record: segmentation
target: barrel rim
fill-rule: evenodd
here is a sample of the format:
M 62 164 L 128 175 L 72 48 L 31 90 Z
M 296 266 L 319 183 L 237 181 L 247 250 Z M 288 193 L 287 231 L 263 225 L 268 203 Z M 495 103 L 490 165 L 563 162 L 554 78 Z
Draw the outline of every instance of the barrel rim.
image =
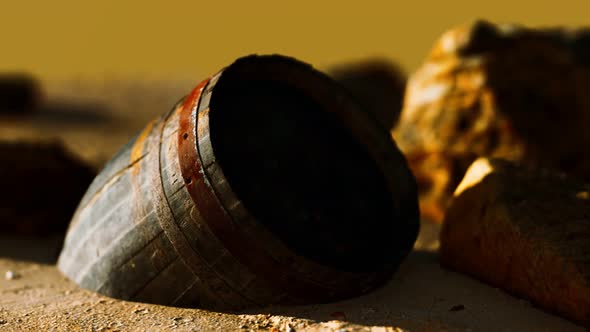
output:
M 232 220 L 234 226 L 242 233 L 244 225 L 243 220 L 253 221 L 249 225 L 257 235 L 263 238 L 262 242 L 270 245 L 272 249 L 264 248 L 266 252 L 277 250 L 288 257 L 291 267 L 297 267 L 304 271 L 314 271 L 313 275 L 304 276 L 313 283 L 317 283 L 327 290 L 331 297 L 342 297 L 342 286 L 358 285 L 358 289 L 348 289 L 348 293 L 353 294 L 364 293 L 388 279 L 412 247 L 413 242 L 406 245 L 407 251 L 399 253 L 396 259 L 374 271 L 352 272 L 329 267 L 298 255 L 288 248 L 279 240 L 272 236 L 269 230 L 255 220 L 228 185 L 222 186 L 225 179 L 221 166 L 215 167 L 215 158 L 211 145 L 208 129 L 208 121 L 209 105 L 215 85 L 223 74 L 226 68 L 202 84 L 187 98 L 181 120 L 184 124 L 179 132 L 180 145 L 187 144 L 187 136 L 195 135 L 194 148 L 188 150 L 197 152 L 195 157 L 186 159 L 179 153 L 181 165 L 190 159 L 197 163 L 217 199 L 217 203 Z M 359 104 L 336 83 L 310 66 L 294 59 L 275 55 L 270 56 L 252 56 L 239 59 L 229 67 L 252 61 L 265 62 L 274 69 L 286 71 L 280 78 L 309 94 L 318 102 L 326 99 L 318 97 L 323 94 L 337 96 L 330 103 L 322 102 L 322 108 L 335 113 L 342 120 L 342 124 L 353 132 L 374 159 L 387 182 L 387 188 L 392 195 L 393 209 L 398 222 L 405 222 L 409 233 L 398 236 L 400 239 L 416 237 L 418 230 L 418 210 L 416 197 L 413 203 L 398 192 L 415 193 L 415 181 L 406 164 L 405 159 L 386 132 L 379 127 L 377 123 L 366 114 L 360 111 Z M 311 89 L 303 82 L 311 77 L 321 83 Z M 402 209 L 409 211 L 406 215 L 400 216 Z M 252 71 L 251 75 L 260 75 L 260 72 Z M 406 184 L 398 180 L 409 179 Z M 236 222 L 236 216 L 240 216 L 240 222 Z M 412 230 L 412 223 L 417 226 Z M 196 203 L 196 197 L 191 194 Z

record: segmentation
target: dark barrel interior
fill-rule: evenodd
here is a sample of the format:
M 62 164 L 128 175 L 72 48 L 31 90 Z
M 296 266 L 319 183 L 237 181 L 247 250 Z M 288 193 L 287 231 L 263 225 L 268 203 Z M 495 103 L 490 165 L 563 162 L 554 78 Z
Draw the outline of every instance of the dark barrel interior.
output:
M 391 193 L 387 187 L 385 178 L 368 151 L 334 113 L 321 106 L 336 103 L 337 94 L 324 96 L 321 102 L 293 86 L 285 76 L 273 77 L 268 70 L 259 75 L 244 75 L 230 66 L 222 75 L 213 92 L 210 107 L 210 127 L 211 143 L 217 160 L 236 195 L 252 215 L 269 229 L 297 254 L 325 265 L 348 271 L 377 271 L 398 255 L 391 252 L 395 246 L 395 224 Z M 335 84 L 309 69 L 306 84 Z

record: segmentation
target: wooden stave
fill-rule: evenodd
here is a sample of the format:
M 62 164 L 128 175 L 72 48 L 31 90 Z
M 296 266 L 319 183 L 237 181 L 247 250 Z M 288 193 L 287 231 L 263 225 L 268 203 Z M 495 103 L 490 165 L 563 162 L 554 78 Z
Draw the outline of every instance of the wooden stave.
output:
M 204 263 L 188 265 L 162 226 L 162 213 L 158 214 L 155 207 L 159 205 L 165 208 L 168 204 L 154 194 L 155 183 L 161 182 L 159 175 L 159 151 L 162 146 L 159 142 L 165 123 L 170 122 L 163 118 L 147 126 L 134 142 L 125 146 L 131 151 L 119 153 L 119 157 L 130 157 L 130 161 L 124 169 L 113 172 L 107 167 L 103 172 L 116 174 L 110 180 L 96 179 L 107 183 L 102 187 L 98 187 L 95 192 L 89 192 L 86 196 L 95 198 L 83 200 L 73 220 L 63 249 L 58 262 L 58 267 L 63 273 L 82 287 L 113 297 L 128 300 L 140 300 L 153 303 L 209 307 L 214 308 L 236 308 L 252 304 L 228 286 Z M 112 218 L 113 214 L 109 214 L 104 221 L 85 215 L 84 211 L 93 209 L 94 204 L 105 202 L 99 212 L 107 210 L 112 204 L 108 198 L 114 190 L 114 186 L 121 187 L 120 191 L 131 197 L 121 201 L 121 205 L 112 212 L 123 211 L 120 217 Z M 166 272 L 169 266 L 175 266 L 178 275 L 190 275 L 192 278 L 184 278 L 185 285 L 180 284 L 175 280 L 161 280 L 157 277 Z M 199 288 L 190 298 L 182 298 L 187 291 Z M 123 165 L 120 161 L 115 160 L 109 165 Z M 92 241 L 97 234 L 100 241 Z M 179 104 L 173 113 L 183 107 Z M 110 228 L 118 222 L 123 225 Z M 162 294 L 167 294 L 167 299 L 162 299 Z M 105 224 L 93 224 L 96 220 Z M 127 224 L 119 221 L 126 218 Z M 160 285 L 153 284 L 159 279 Z M 172 141 L 176 142 L 176 136 Z

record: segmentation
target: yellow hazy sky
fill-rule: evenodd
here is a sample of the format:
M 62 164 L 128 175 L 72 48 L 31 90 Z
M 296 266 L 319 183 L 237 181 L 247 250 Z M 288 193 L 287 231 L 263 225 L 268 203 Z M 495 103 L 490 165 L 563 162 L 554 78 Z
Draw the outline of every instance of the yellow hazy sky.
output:
M 144 75 L 161 78 L 201 76 L 211 74 L 240 56 L 252 53 L 280 53 L 290 55 L 311 63 L 320 68 L 369 56 L 383 56 L 394 60 L 407 70 L 413 70 L 420 64 L 436 38 L 447 28 L 479 18 L 489 19 L 495 22 L 520 23 L 532 26 L 548 26 L 563 25 L 571 27 L 590 25 L 590 1 L 531 1 L 503 0 L 484 2 L 475 0 L 447 1 L 271 1 L 106 1 L 55 0 L 51 1 L 4 1 L 0 13 L 0 71 L 27 70 L 45 79 L 53 79 L 77 77 L 129 76 Z

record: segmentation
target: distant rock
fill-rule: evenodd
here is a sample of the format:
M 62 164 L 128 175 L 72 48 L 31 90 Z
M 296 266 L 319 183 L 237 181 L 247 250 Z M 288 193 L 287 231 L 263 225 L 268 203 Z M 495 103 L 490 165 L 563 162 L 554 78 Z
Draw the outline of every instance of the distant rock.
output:
M 384 127 L 388 130 L 392 129 L 397 122 L 401 111 L 404 92 L 406 81 L 406 74 L 395 64 L 389 60 L 378 58 L 369 58 L 361 61 L 341 64 L 332 68 L 328 72 L 333 78 L 350 91 L 357 100 L 362 103 L 375 119 Z
M 481 20 L 470 25 L 449 30 L 437 41 L 423 66 L 409 79 L 400 121 L 392 134 L 407 157 L 421 189 L 421 210 L 425 216 L 442 221 L 444 210 L 452 193 L 470 164 L 479 156 L 491 156 L 521 161 L 529 165 L 556 169 L 590 179 L 590 132 L 587 127 L 590 122 L 590 30 L 569 31 L 562 29 L 535 30 L 513 25 L 495 25 Z
M 0 210 L 0 233 L 11 233 L 40 234 L 64 232 L 82 196 L 94 177 L 95 171 L 63 148 L 61 143 L 54 141 L 0 141 Z
M 7 114 L 16 115 L 30 112 L 38 108 L 41 103 L 42 95 L 40 83 L 31 75 L 23 73 L 0 73 L 0 114 Z

